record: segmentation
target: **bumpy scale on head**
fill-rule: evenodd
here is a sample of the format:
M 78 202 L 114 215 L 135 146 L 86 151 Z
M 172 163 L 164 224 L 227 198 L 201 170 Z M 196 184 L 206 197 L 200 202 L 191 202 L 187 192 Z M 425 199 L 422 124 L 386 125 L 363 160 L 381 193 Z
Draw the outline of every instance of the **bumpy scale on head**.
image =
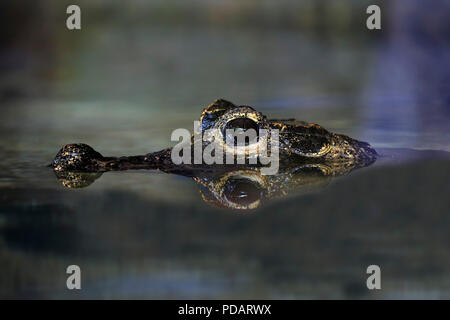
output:
M 52 163 L 52 167 L 57 171 L 89 171 L 90 168 L 92 168 L 96 160 L 99 160 L 103 158 L 103 156 L 91 147 L 85 144 L 80 143 L 78 144 L 69 144 L 60 149 Z

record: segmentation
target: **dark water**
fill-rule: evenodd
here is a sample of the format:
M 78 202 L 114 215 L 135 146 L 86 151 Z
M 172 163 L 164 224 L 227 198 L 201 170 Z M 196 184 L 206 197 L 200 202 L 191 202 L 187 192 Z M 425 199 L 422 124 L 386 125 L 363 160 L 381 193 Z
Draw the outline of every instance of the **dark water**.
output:
M 447 229 L 450 225 L 450 161 L 429 151 L 422 152 L 381 150 L 394 158 L 384 158 L 373 165 L 319 185 L 313 184 L 291 189 L 287 196 L 266 201 L 256 209 L 247 211 L 232 211 L 203 202 L 199 185 L 189 178 L 152 171 L 106 172 L 87 188 L 69 189 L 60 184 L 52 170 L 46 167 L 60 146 L 45 149 L 56 129 L 52 132 L 22 137 L 13 149 L 6 139 L 2 145 L 0 218 L 1 296 L 29 298 L 353 298 L 434 298 L 449 297 L 450 240 Z M 108 139 L 109 134 L 107 128 L 99 138 L 94 131 L 89 141 L 105 154 L 129 154 L 133 148 L 121 147 L 118 139 Z M 83 290 L 75 294 L 65 288 L 65 267 L 76 263 L 82 268 Z M 382 269 L 383 290 L 375 293 L 367 290 L 365 267 L 377 263 Z M 135 141 L 139 142 L 142 134 L 138 125 Z M 59 130 L 63 136 L 69 134 L 63 124 Z
M 448 51 L 448 18 L 429 14 L 446 11 L 411 0 L 409 10 L 397 4 L 386 8 L 386 31 L 376 36 L 354 26 L 365 25 L 358 17 L 347 30 L 339 31 L 326 13 L 317 28 L 296 26 L 288 4 L 280 8 L 278 21 L 269 8 L 250 20 L 232 5 L 227 17 L 238 19 L 229 24 L 220 19 L 223 10 L 212 5 L 208 22 L 177 16 L 167 16 L 170 22 L 150 21 L 138 6 L 109 7 L 106 15 L 100 5 L 91 7 L 82 33 L 70 33 L 57 27 L 61 19 L 48 5 L 35 5 L 42 18 L 29 16 L 31 23 L 17 28 L 17 35 L 1 49 L 0 192 L 0 298 L 450 298 L 450 161 L 432 152 L 395 151 L 394 159 L 382 161 L 319 185 L 294 188 L 284 197 L 272 199 L 249 211 L 232 211 L 203 202 L 198 184 L 189 178 L 152 171 L 107 172 L 85 189 L 69 189 L 60 184 L 52 170 L 46 167 L 62 145 L 73 142 L 86 142 L 104 155 L 130 155 L 156 151 L 173 144 L 169 139 L 173 128 L 191 129 L 202 108 L 219 97 L 256 107 L 270 118 L 288 117 L 319 123 L 328 129 L 370 142 L 376 148 L 397 148 L 450 151 Z M 374 263 L 382 267 L 382 291 L 369 291 L 366 286 L 366 267 Z M 82 290 L 77 292 L 66 290 L 67 265 L 78 264 L 82 271 Z M 347 12 L 355 17 L 366 8 L 356 6 Z M 16 16 L 26 19 L 26 11 L 16 10 Z M 196 7 L 192 12 L 201 16 L 203 11 Z M 279 21 L 292 21 L 288 27 Z

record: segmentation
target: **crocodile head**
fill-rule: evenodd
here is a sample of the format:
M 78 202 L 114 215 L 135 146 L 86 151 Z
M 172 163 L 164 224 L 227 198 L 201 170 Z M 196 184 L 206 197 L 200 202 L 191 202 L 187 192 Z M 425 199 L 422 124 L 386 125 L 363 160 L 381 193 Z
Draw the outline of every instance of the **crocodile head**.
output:
M 276 129 L 278 133 L 280 157 L 280 161 L 291 161 L 295 162 L 309 160 L 316 160 L 324 162 L 354 162 L 358 164 L 370 164 L 376 159 L 377 153 L 368 143 L 356 140 L 344 135 L 330 132 L 318 124 L 299 121 L 292 119 L 281 120 L 269 119 L 263 114 L 248 106 L 237 106 L 230 102 L 222 99 L 218 99 L 203 110 L 200 120 L 202 132 L 214 128 L 221 136 L 223 141 L 220 141 L 225 149 L 232 149 L 227 144 L 227 140 L 226 129 L 241 129 L 244 131 L 250 129 L 257 131 L 263 129 L 269 132 L 268 136 L 271 137 L 270 132 Z M 256 139 L 254 142 L 248 141 L 245 147 L 251 147 L 252 143 L 256 144 L 260 142 Z
M 206 146 L 213 142 L 218 142 L 227 152 L 240 153 L 240 147 L 245 148 L 247 157 L 253 155 L 247 151 L 258 149 L 261 139 L 246 140 L 244 146 L 236 146 L 233 140 L 227 136 L 228 129 L 239 129 L 238 132 L 244 133 L 251 129 L 258 133 L 263 129 L 269 132 L 269 139 L 273 139 L 272 133 L 276 133 L 280 165 L 278 173 L 269 176 L 261 174 L 261 166 L 248 164 L 238 165 L 175 164 L 172 160 L 172 148 L 139 156 L 105 157 L 86 144 L 70 144 L 63 147 L 56 156 L 51 165 L 62 184 L 69 188 L 78 188 L 87 186 L 100 177 L 103 172 L 115 170 L 140 169 L 155 169 L 170 173 L 191 177 L 200 185 L 203 199 L 218 206 L 234 209 L 252 209 L 257 207 L 267 199 L 285 196 L 294 190 L 308 190 L 328 183 L 329 179 L 344 175 L 355 169 L 370 165 L 377 159 L 377 152 L 367 143 L 359 141 L 344 135 L 330 132 L 319 125 L 291 119 L 283 120 L 271 120 L 261 113 L 248 106 L 238 106 L 220 98 L 205 108 L 200 116 L 200 132 L 205 133 L 212 129 L 216 133 L 213 137 L 206 135 L 206 139 L 202 136 L 202 147 Z M 188 143 L 195 143 L 195 134 Z

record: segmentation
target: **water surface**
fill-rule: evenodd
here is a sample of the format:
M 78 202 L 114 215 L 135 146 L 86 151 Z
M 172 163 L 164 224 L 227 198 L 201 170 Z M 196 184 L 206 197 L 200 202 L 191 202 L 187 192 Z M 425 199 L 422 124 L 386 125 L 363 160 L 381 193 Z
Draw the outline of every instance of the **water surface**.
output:
M 48 165 L 63 144 L 84 141 L 106 156 L 143 154 L 173 145 L 169 137 L 174 128 L 190 129 L 204 107 L 218 97 L 253 106 L 271 118 L 295 118 L 320 124 L 330 130 L 370 142 L 376 148 L 400 148 L 449 151 L 448 60 L 443 53 L 450 38 L 438 27 L 449 21 L 432 18 L 436 29 L 397 28 L 406 12 L 414 22 L 421 11 L 402 11 L 403 5 L 391 7 L 393 30 L 376 37 L 355 27 L 341 32 L 325 24 L 311 31 L 282 26 L 262 15 L 250 24 L 239 24 L 248 19 L 230 10 L 238 23 L 221 25 L 220 14 L 208 24 L 182 22 L 154 23 L 138 10 L 112 9 L 106 16 L 100 6 L 93 6 L 92 18 L 80 34 L 56 28 L 57 20 L 50 9 L 41 29 L 24 26 L 14 43 L 2 51 L 0 145 L 0 298 L 418 298 L 450 298 L 450 165 L 447 159 L 428 154 L 410 161 L 377 162 L 312 190 L 301 189 L 245 212 L 215 207 L 203 201 L 198 186 L 192 179 L 155 171 L 107 172 L 87 188 L 69 189 L 60 184 Z M 75 263 L 82 269 L 82 291 L 76 292 L 66 290 L 66 268 Z M 366 290 L 366 268 L 375 263 L 382 269 L 382 291 Z M 426 33 L 437 32 L 435 38 Z

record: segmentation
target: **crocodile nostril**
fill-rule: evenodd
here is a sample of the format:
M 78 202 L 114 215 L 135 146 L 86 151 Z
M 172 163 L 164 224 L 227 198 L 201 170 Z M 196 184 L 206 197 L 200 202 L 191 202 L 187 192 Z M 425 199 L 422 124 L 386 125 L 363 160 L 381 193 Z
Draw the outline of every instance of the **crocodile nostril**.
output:
M 233 141 L 235 146 L 240 145 L 246 145 L 252 144 L 257 142 L 259 126 L 256 122 L 251 119 L 242 117 L 231 120 L 225 125 L 223 130 L 225 142 Z
M 80 143 L 78 144 L 69 144 L 64 146 L 58 153 L 52 163 L 52 167 L 57 171 L 85 170 L 87 166 L 91 164 L 95 160 L 104 158 L 103 156 L 91 147 L 85 144 Z

